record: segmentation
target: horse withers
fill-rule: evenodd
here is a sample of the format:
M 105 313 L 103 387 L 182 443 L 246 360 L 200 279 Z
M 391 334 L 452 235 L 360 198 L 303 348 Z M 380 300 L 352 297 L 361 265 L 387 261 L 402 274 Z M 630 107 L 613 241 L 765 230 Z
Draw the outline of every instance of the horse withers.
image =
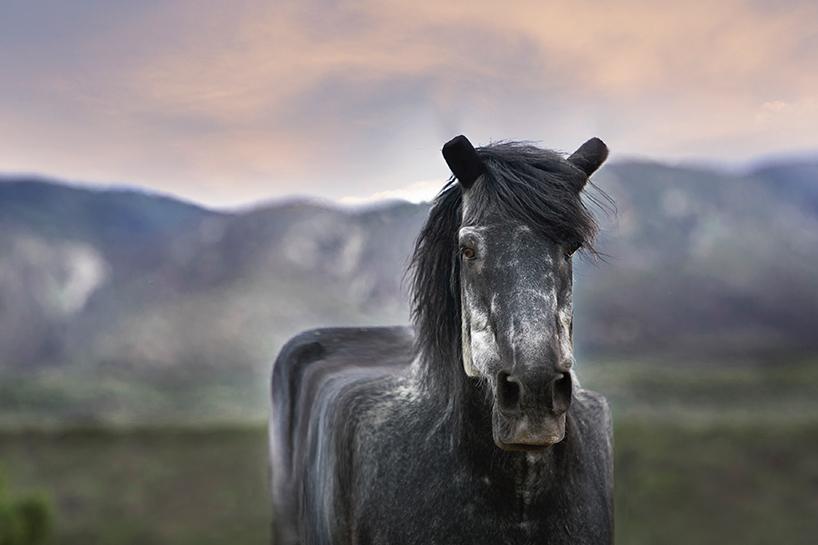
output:
M 344 328 L 307 331 L 290 340 L 281 351 L 273 369 L 270 438 L 275 544 L 546 544 L 599 545 L 613 542 L 611 416 L 603 396 L 581 388 L 575 373 L 572 336 L 572 258 L 579 249 L 592 253 L 596 224 L 581 196 L 590 176 L 607 158 L 607 148 L 598 138 L 591 139 L 568 157 L 524 143 L 498 143 L 476 149 L 461 135 L 445 145 L 442 152 L 454 175 L 436 198 L 415 246 L 411 268 L 413 328 Z

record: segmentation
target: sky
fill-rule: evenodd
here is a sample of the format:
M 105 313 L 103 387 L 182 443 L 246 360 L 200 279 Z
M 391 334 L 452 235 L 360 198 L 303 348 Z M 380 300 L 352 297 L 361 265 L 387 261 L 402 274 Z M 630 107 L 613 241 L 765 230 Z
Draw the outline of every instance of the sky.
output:
M 463 132 L 477 145 L 499 140 L 532 140 L 545 147 L 570 152 L 591 136 L 600 136 L 610 147 L 612 160 L 635 156 L 673 162 L 700 161 L 735 164 L 769 155 L 818 151 L 818 1 L 674 1 L 391 2 L 149 1 L 79 0 L 75 1 L 0 1 L 0 173 L 37 173 L 78 182 L 138 186 L 217 207 L 233 207 L 297 194 L 352 203 L 392 197 L 430 198 L 449 174 L 438 150 L 446 140 Z

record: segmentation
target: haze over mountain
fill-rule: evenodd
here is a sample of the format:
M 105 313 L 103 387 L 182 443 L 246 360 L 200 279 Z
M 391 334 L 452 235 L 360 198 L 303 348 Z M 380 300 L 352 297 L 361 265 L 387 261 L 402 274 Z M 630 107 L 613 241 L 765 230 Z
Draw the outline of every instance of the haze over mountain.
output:
M 6 178 L 0 185 L 0 425 L 52 422 L 232 421 L 262 418 L 266 409 L 266 381 L 275 352 L 289 336 L 306 327 L 348 324 L 408 323 L 404 274 L 412 244 L 429 206 L 392 202 L 355 210 L 301 201 L 282 202 L 239 212 L 217 212 L 166 197 L 125 190 L 91 190 L 38 179 Z M 600 218 L 604 229 L 598 247 L 608 257 L 600 263 L 579 262 L 575 274 L 575 339 L 581 361 L 628 357 L 675 362 L 737 358 L 773 365 L 779 360 L 816 354 L 818 342 L 812 327 L 818 316 L 818 161 L 790 160 L 762 164 L 745 173 L 726 173 L 707 168 L 673 167 L 646 161 L 607 165 L 594 179 L 616 201 L 617 214 Z

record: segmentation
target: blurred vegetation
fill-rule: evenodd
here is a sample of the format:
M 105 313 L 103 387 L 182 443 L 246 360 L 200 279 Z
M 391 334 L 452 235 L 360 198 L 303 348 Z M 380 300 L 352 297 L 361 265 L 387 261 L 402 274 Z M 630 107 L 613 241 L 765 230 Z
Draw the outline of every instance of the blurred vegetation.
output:
M 54 495 L 57 513 L 55 532 L 57 542 L 64 545 L 140 545 L 161 544 L 232 545 L 269 543 L 270 514 L 266 464 L 267 448 L 264 428 L 238 429 L 108 431 L 91 429 L 60 432 L 25 432 L 0 435 L 0 459 L 10 470 L 14 486 L 47 488 Z
M 630 419 L 646 419 L 659 418 L 678 422 L 706 424 L 714 421 L 734 423 L 766 423 L 770 425 L 818 420 L 818 361 L 814 358 L 802 358 L 783 361 L 752 362 L 725 360 L 700 360 L 692 359 L 682 362 L 660 359 L 637 361 L 608 360 L 604 361 L 580 363 L 578 373 L 583 386 L 602 392 L 615 409 L 618 416 Z
M 629 363 L 609 361 L 586 365 L 579 371 L 585 386 L 605 391 L 613 402 L 615 422 L 617 543 L 628 545 L 676 544 L 719 545 L 726 543 L 808 545 L 818 533 L 818 425 L 818 366 L 809 361 L 764 365 L 704 362 L 676 366 L 668 362 Z M 13 487 L 48 489 L 53 495 L 57 512 L 56 541 L 61 544 L 162 544 L 231 545 L 268 543 L 270 519 L 266 431 L 262 425 L 252 427 L 135 429 L 75 429 L 71 431 L 8 431 L 0 435 L 0 462 L 7 467 Z
M 818 460 L 813 454 L 818 446 L 818 425 L 803 423 L 777 425 L 718 423 L 706 426 L 690 426 L 667 423 L 619 421 L 616 427 L 616 542 L 629 545 L 677 544 L 718 545 L 736 543 L 755 545 L 778 543 L 797 545 L 815 543 L 818 527 Z
M 21 496 L 12 495 L 6 490 L 4 476 L 0 473 L 0 545 L 42 545 L 48 543 L 52 533 L 52 514 L 50 502 L 46 496 L 41 494 L 33 494 Z
M 269 542 L 270 507 L 267 489 L 266 432 L 261 430 L 103 432 L 79 431 L 63 434 L 22 434 L 0 437 L 0 459 L 13 468 L 15 484 L 50 488 L 57 498 L 59 513 L 56 540 L 62 544 L 174 544 L 220 545 L 265 544 Z M 616 542 L 627 545 L 680 544 L 721 545 L 725 543 L 811 545 L 818 532 L 818 433 L 817 423 L 775 426 L 717 422 L 707 426 L 692 426 L 660 420 L 634 421 L 619 419 L 616 426 Z

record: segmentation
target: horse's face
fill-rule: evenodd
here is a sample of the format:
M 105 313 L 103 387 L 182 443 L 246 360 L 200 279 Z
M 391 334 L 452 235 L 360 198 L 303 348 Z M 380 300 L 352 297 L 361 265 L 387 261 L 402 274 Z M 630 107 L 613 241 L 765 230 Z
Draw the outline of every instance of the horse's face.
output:
M 539 235 L 529 226 L 490 214 L 480 224 L 464 225 L 459 229 L 463 355 L 466 374 L 482 377 L 490 386 L 494 399 L 492 420 L 494 441 L 499 447 L 510 450 L 539 449 L 561 441 L 565 433 L 566 414 L 572 399 L 572 379 L 573 351 L 571 335 L 572 321 L 572 267 L 568 249 Z M 469 207 L 467 197 L 463 207 Z
M 461 219 L 457 235 L 458 241 L 462 358 L 466 373 L 488 383 L 492 397 L 492 425 L 494 442 L 506 450 L 531 450 L 545 448 L 565 438 L 566 416 L 573 397 L 572 294 L 571 253 L 594 233 L 593 223 L 584 213 L 580 195 L 589 177 L 607 158 L 608 149 L 600 139 L 592 138 L 566 159 L 556 156 L 540 156 L 535 148 L 504 148 L 503 162 L 487 147 L 478 152 L 462 134 L 444 145 L 443 155 L 461 187 Z

